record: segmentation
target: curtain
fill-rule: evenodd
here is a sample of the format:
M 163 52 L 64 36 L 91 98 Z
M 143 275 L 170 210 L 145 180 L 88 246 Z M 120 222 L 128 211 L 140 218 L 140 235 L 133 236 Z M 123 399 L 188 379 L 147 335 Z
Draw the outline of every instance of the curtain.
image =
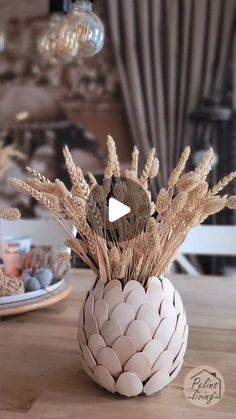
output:
M 127 113 L 134 143 L 139 147 L 143 161 L 151 147 L 155 146 L 161 163 L 160 184 L 165 184 L 184 147 L 191 142 L 191 126 L 188 121 L 188 114 L 198 105 L 200 100 L 210 95 L 214 92 L 221 93 L 223 87 L 225 68 L 232 36 L 236 7 L 236 0 L 107 0 L 111 35 Z

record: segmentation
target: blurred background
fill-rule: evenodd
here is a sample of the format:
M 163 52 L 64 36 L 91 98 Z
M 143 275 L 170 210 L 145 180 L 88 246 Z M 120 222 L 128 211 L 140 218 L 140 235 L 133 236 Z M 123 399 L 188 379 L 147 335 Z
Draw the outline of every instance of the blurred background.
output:
M 52 64 L 46 61 L 38 49 L 39 37 L 48 29 L 51 3 L 47 0 L 0 0 L 0 140 L 2 147 L 12 145 L 23 154 L 23 158 L 16 156 L 9 161 L 0 180 L 0 207 L 18 206 L 25 218 L 46 218 L 48 214 L 27 196 L 15 193 L 8 185 L 8 179 L 13 176 L 24 178 L 26 174 L 24 168 L 27 164 L 51 179 L 59 177 L 67 182 L 62 155 L 63 144 L 68 144 L 76 162 L 85 172 L 90 171 L 99 178 L 104 166 L 106 134 L 111 134 L 116 141 L 121 162 L 126 168 L 134 143 L 140 148 L 142 162 L 151 147 L 155 146 L 161 163 L 161 169 L 156 189 L 165 184 L 184 147 L 189 144 L 193 149 L 192 168 L 200 161 L 205 150 L 212 146 L 215 152 L 215 160 L 210 183 L 214 183 L 228 173 L 236 169 L 236 19 L 236 0 L 94 0 L 93 9 L 105 25 L 105 43 L 103 49 L 92 57 L 75 57 L 69 64 L 59 60 Z M 235 258 L 218 258 L 201 256 L 200 261 L 201 268 L 207 273 L 235 272 Z M 231 210 L 211 218 L 208 223 L 223 225 L 235 225 L 236 216 Z M 236 183 L 228 188 L 229 193 L 236 194 Z

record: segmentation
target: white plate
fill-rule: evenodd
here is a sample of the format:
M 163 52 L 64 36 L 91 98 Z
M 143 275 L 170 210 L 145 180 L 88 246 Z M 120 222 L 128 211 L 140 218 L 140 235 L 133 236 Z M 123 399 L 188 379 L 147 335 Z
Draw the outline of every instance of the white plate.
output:
M 0 306 L 2 306 L 6 304 L 8 304 L 25 301 L 30 300 L 32 300 L 36 298 L 41 297 L 54 292 L 64 284 L 65 280 L 66 279 L 61 279 L 61 280 L 54 284 L 44 289 L 41 289 L 37 291 L 29 292 L 28 292 L 21 294 L 10 296 L 4 297 L 0 297 Z
M 70 294 L 71 288 L 67 279 L 63 279 L 56 284 L 46 290 L 42 290 L 32 293 L 27 293 L 31 295 L 26 296 L 31 297 L 26 300 L 19 300 L 24 294 L 18 296 L 17 302 L 14 295 L 14 302 L 11 298 L 11 302 L 0 304 L 0 318 L 8 316 L 17 315 L 48 307 L 57 303 L 63 300 Z M 35 296 L 32 298 L 32 294 Z M 34 295 L 37 294 L 37 296 Z

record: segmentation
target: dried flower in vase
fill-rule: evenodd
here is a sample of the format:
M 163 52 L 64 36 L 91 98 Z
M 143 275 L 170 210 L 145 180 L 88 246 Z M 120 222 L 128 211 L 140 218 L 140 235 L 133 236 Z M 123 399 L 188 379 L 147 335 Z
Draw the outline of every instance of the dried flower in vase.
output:
M 80 315 L 78 337 L 82 363 L 89 376 L 106 389 L 127 396 L 136 396 L 142 393 L 148 395 L 160 390 L 176 377 L 182 366 L 188 338 L 188 328 L 185 311 L 180 296 L 168 279 L 164 276 L 190 229 L 202 223 L 208 216 L 225 208 L 236 209 L 236 198 L 220 194 L 224 187 L 236 177 L 236 172 L 231 173 L 211 189 L 205 179 L 210 170 L 213 154 L 212 148 L 208 151 L 199 165 L 194 171 L 183 173 L 190 154 L 190 147 L 185 148 L 176 167 L 171 174 L 166 188 L 162 188 L 154 202 L 149 189 L 150 180 L 158 174 L 159 162 L 155 155 L 155 148 L 150 151 L 143 171 L 139 174 L 139 150 L 134 146 L 131 168 L 123 174 L 120 167 L 115 142 L 108 135 L 108 162 L 105 170 L 103 185 L 98 185 L 93 176 L 89 174 L 89 184 L 85 179 L 83 173 L 74 163 L 68 148 L 64 148 L 65 161 L 72 185 L 71 191 L 60 181 L 51 182 L 32 170 L 33 179 L 23 182 L 17 179 L 12 179 L 11 183 L 18 190 L 27 192 L 50 210 L 54 218 L 68 234 L 67 245 L 84 260 L 97 276 L 98 280 L 86 299 Z M 114 222 L 109 221 L 109 201 L 111 197 L 120 201 L 131 208 L 130 213 Z M 75 238 L 68 226 L 68 219 L 72 222 L 81 237 Z M 62 254 L 59 259 L 65 260 Z

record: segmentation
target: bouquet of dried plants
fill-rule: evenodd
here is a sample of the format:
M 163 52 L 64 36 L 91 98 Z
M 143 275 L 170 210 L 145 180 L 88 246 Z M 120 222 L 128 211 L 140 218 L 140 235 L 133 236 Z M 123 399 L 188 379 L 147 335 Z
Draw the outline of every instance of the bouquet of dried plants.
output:
M 22 159 L 24 158 L 24 155 L 20 152 L 16 150 L 15 150 L 13 146 L 6 146 L 4 147 L 0 140 L 0 179 L 7 167 L 11 158 L 16 157 Z M 0 219 L 2 218 L 8 220 L 14 220 L 20 218 L 20 214 L 18 210 L 18 209 L 13 208 L 15 209 L 10 208 L 12 209 L 0 209 Z
M 116 278 L 120 279 L 124 284 L 131 279 L 136 279 L 146 286 L 148 278 L 165 274 L 190 229 L 202 223 L 207 217 L 220 211 L 225 207 L 236 210 L 236 196 L 221 195 L 222 190 L 236 177 L 236 172 L 232 172 L 211 189 L 206 179 L 211 167 L 213 156 L 213 150 L 209 149 L 196 169 L 187 173 L 183 173 L 190 155 L 190 147 L 185 148 L 176 167 L 171 174 L 166 188 L 160 190 L 154 202 L 149 189 L 151 179 L 158 174 L 159 162 L 155 155 L 155 149 L 151 149 L 143 170 L 139 171 L 139 150 L 134 147 L 130 169 L 121 174 L 115 143 L 109 135 L 107 141 L 108 151 L 108 162 L 105 170 L 103 185 L 98 185 L 96 180 L 90 172 L 88 183 L 80 168 L 75 166 L 68 148 L 64 147 L 64 156 L 72 187 L 69 191 L 61 180 L 57 179 L 53 183 L 29 167 L 28 171 L 33 177 L 25 182 L 12 178 L 11 183 L 17 191 L 28 193 L 51 211 L 54 218 L 68 234 L 67 244 L 73 251 L 79 255 L 104 283 Z M 136 182 L 147 192 L 151 210 L 149 218 L 140 230 L 139 235 L 130 233 L 138 230 L 136 225 L 142 223 L 142 218 L 131 217 L 129 221 L 125 217 L 112 224 L 107 221 L 107 211 L 108 197 L 112 195 L 117 199 L 130 204 L 131 208 L 139 206 L 139 214 L 143 209 L 140 197 L 127 187 L 129 179 Z M 79 237 L 75 239 L 68 224 L 69 219 L 79 232 Z M 60 255 L 61 260 L 66 259 L 68 255 Z M 91 194 L 91 190 L 96 190 L 96 194 Z

